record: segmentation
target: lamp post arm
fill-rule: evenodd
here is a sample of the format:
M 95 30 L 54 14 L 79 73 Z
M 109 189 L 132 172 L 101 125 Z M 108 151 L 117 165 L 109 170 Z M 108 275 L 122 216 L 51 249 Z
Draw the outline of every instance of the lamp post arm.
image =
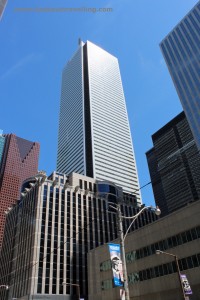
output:
M 130 224 L 123 238 L 125 242 L 125 239 L 131 227 L 136 220 L 136 218 L 134 218 Z
M 122 216 L 122 218 L 127 219 L 136 219 L 143 211 L 147 209 L 152 208 L 151 206 L 146 206 L 142 208 L 136 215 L 129 217 Z
M 130 218 L 133 219 L 128 228 L 124 236 L 124 241 L 131 227 L 141 213 L 145 210 L 151 207 L 148 206 L 146 207 L 145 207 L 138 212 L 139 213 L 134 216 Z M 122 217 L 124 218 L 123 215 Z
M 173 256 L 174 258 L 178 257 L 176 255 L 171 253 L 159 250 L 158 250 L 161 254 L 165 254 L 171 256 Z
M 152 208 L 151 206 L 146 206 L 142 208 L 137 214 L 130 217 L 127 217 L 122 215 L 120 216 L 124 219 L 136 219 L 143 211 L 147 209 Z M 109 207 L 110 207 L 116 210 L 116 211 L 119 210 L 115 207 L 114 207 L 112 202 L 109 202 L 108 201 Z M 112 205 L 109 204 L 110 203 L 112 203 Z
M 78 299 L 80 300 L 80 285 L 79 284 L 75 284 L 63 282 L 62 284 L 64 285 L 73 286 L 77 287 L 78 293 Z

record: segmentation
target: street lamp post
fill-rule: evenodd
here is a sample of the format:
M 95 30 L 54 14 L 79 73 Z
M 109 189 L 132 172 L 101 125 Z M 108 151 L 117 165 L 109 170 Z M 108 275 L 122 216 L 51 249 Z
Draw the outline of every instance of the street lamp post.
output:
M 179 281 L 181 289 L 182 295 L 182 297 L 184 300 L 189 299 L 185 297 L 185 294 L 183 286 L 181 279 L 180 267 L 179 266 L 178 259 L 177 255 L 175 255 L 171 253 L 165 252 L 160 250 L 156 250 L 156 253 L 157 255 L 162 254 L 168 255 L 174 257 L 175 262 L 176 264 L 178 276 Z
M 137 214 L 130 217 L 123 216 L 121 212 L 121 208 L 120 206 L 122 202 L 120 198 L 116 195 L 111 193 L 105 193 L 105 192 L 102 194 L 106 195 L 106 199 L 110 195 L 114 196 L 119 200 L 118 203 L 108 202 L 109 206 L 110 207 L 117 211 L 119 224 L 119 234 L 121 248 L 122 258 L 122 264 L 124 280 L 125 300 L 130 300 L 129 288 L 128 283 L 128 278 L 126 262 L 125 251 L 125 239 L 127 235 L 129 230 L 135 221 L 139 216 L 141 214 L 146 210 L 148 209 L 152 209 L 154 210 L 156 215 L 160 215 L 161 213 L 160 209 L 158 207 L 146 206 L 141 209 Z M 123 229 L 123 225 L 122 220 L 125 219 L 131 219 L 132 221 L 129 226 L 125 234 L 124 235 Z M 99 194 L 101 193 L 96 193 Z
M 80 288 L 79 284 L 75 284 L 63 282 L 62 285 L 76 286 L 75 287 L 77 288 L 78 294 L 78 299 L 80 300 Z
M 118 205 L 118 210 L 119 226 L 120 244 L 121 244 L 122 262 L 122 267 L 124 279 L 124 285 L 125 295 L 125 299 L 128 300 L 130 299 L 129 291 L 128 280 L 127 268 L 126 263 L 125 251 L 124 240 L 123 225 L 122 220 L 122 216 L 121 212 L 120 205 Z
M 133 224 L 139 216 L 141 214 L 147 209 L 154 209 L 156 215 L 160 215 L 161 212 L 159 208 L 158 207 L 154 208 L 152 206 L 148 206 L 144 207 L 135 215 L 130 217 L 122 216 L 121 211 L 120 204 L 117 204 L 117 208 L 119 221 L 119 232 L 121 248 L 122 256 L 122 264 L 124 276 L 124 282 L 125 298 L 126 300 L 130 300 L 129 289 L 128 282 L 128 278 L 126 262 L 125 251 L 125 239 L 127 235 L 129 230 Z M 132 219 L 132 221 L 127 230 L 125 234 L 124 235 L 123 230 L 122 219 Z

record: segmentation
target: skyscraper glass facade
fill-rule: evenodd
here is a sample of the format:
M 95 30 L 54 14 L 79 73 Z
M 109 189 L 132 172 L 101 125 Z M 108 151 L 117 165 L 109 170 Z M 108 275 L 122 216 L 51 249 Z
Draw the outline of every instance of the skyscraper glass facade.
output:
M 84 112 L 83 93 L 83 65 L 82 48 L 80 48 L 73 57 L 67 64 L 63 71 L 62 81 L 61 100 L 60 107 L 59 130 L 58 152 L 57 163 L 57 167 L 58 171 L 63 172 L 69 173 L 73 171 L 81 174 L 85 174 L 85 166 L 84 143 L 84 117 L 83 110 Z
M 199 149 L 200 147 L 200 1 L 196 5 L 186 16 L 167 36 L 160 44 L 161 49 L 177 91 L 184 110 Z
M 184 112 L 182 112 L 154 134 L 152 137 L 154 147 L 146 153 L 147 157 L 154 195 L 156 203 L 162 211 L 162 217 L 184 206 L 193 201 L 196 201 L 200 199 L 200 155 L 196 144 Z
M 117 58 L 90 42 L 80 44 L 78 50 L 73 57 L 67 64 L 63 71 L 60 114 L 57 165 L 57 170 L 68 174 L 72 171 L 98 179 L 111 181 L 123 187 L 125 192 L 136 193 L 139 203 L 141 200 L 139 189 L 138 178 L 133 148 L 126 107 L 122 84 L 118 62 Z

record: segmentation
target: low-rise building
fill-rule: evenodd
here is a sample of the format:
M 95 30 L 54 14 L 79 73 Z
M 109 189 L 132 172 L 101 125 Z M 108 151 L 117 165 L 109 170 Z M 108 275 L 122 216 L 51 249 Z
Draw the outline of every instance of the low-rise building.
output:
M 188 205 L 175 212 L 137 230 L 128 234 L 125 241 L 126 256 L 130 295 L 130 300 L 173 300 L 182 299 L 180 284 L 175 261 L 173 257 L 166 254 L 156 255 L 156 249 L 177 255 L 181 273 L 186 275 L 191 286 L 193 294 L 189 296 L 190 300 L 200 300 L 200 221 L 199 216 L 200 206 L 200 202 L 198 201 Z M 113 285 L 111 265 L 108 248 L 108 245 L 103 245 L 89 252 L 88 257 L 88 287 L 90 300 L 116 300 L 120 299 L 120 288 L 114 288 Z M 120 243 L 117 239 L 113 243 Z

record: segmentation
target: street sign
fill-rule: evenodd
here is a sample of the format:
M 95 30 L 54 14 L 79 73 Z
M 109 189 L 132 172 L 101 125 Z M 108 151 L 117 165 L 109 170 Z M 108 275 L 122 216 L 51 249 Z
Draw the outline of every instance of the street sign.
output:
M 192 291 L 189 283 L 187 278 L 185 274 L 181 274 L 181 279 L 185 295 L 189 295 L 192 294 Z

